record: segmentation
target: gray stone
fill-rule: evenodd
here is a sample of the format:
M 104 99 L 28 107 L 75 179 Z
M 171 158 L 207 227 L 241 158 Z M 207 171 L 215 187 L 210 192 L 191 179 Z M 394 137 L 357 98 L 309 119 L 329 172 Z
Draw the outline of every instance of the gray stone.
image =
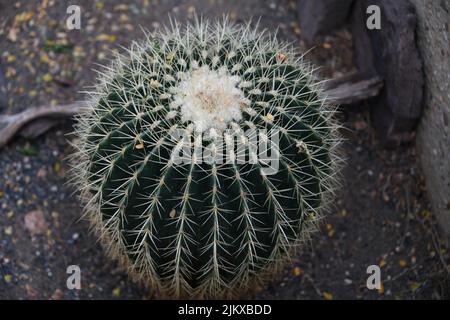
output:
M 418 34 L 419 46 L 424 61 L 425 75 L 425 106 L 422 118 L 419 125 L 417 135 L 417 148 L 426 180 L 427 188 L 432 206 L 432 210 L 445 232 L 450 236 L 450 0 L 412 0 L 417 12 L 418 20 Z

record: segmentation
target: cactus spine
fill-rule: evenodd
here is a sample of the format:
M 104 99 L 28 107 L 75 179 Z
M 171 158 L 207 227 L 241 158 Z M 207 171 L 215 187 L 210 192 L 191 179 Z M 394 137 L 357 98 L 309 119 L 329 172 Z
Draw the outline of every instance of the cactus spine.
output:
M 72 155 L 73 179 L 86 205 L 86 213 L 111 255 L 120 260 L 134 276 L 150 286 L 172 297 L 230 297 L 245 291 L 274 273 L 305 240 L 331 198 L 339 161 L 335 151 L 338 144 L 337 126 L 332 120 L 334 111 L 321 96 L 320 85 L 314 78 L 311 67 L 288 45 L 280 42 L 266 32 L 255 31 L 250 25 L 236 26 L 224 21 L 219 23 L 199 22 L 182 28 L 175 23 L 163 31 L 148 35 L 143 43 L 134 43 L 126 55 L 122 55 L 102 74 L 85 111 L 77 117 L 74 145 L 76 152 Z M 279 169 L 273 174 L 264 174 L 261 162 L 239 163 L 233 148 L 229 160 L 222 163 L 197 161 L 194 155 L 190 162 L 175 163 L 173 153 L 184 148 L 193 149 L 197 142 L 191 133 L 198 132 L 204 134 L 201 146 L 222 154 L 230 139 L 228 129 L 239 135 L 246 130 L 279 131 L 279 141 L 275 144 L 262 133 L 254 133 L 279 159 Z M 189 133 L 189 138 L 178 138 L 172 133 L 180 128 Z M 258 156 L 258 151 L 244 151 L 248 158 Z M 241 135 L 244 145 L 249 140 Z

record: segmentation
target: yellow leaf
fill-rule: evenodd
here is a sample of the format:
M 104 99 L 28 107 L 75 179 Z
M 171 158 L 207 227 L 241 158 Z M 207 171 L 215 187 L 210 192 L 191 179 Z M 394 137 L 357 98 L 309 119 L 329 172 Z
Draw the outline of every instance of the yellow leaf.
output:
M 45 74 L 42 78 L 43 81 L 48 82 L 52 80 L 53 78 L 51 74 L 47 73 L 48 74 Z
M 7 67 L 6 70 L 5 74 L 6 76 L 6 77 L 10 78 L 15 76 L 17 73 L 16 69 L 15 69 L 11 67 Z
M 56 162 L 54 165 L 54 171 L 57 173 L 59 173 L 61 169 L 61 164 L 60 162 Z
M 421 284 L 417 282 L 411 282 L 409 286 L 410 286 L 410 288 L 414 291 L 420 288 L 421 286 Z
M 16 57 L 13 55 L 8 55 L 6 59 L 7 62 L 10 63 L 16 60 Z
M 26 22 L 30 20 L 32 18 L 34 13 L 31 11 L 27 12 L 24 12 L 15 16 L 15 21 L 18 22 Z
M 399 266 L 403 268 L 404 267 L 408 264 L 407 263 L 404 259 L 400 259 L 402 260 L 399 260 Z
M 120 287 L 115 287 L 117 288 L 113 289 L 112 294 L 114 297 L 119 297 L 121 292 L 121 291 Z
M 327 292 L 323 292 L 323 298 L 326 300 L 333 300 L 333 295 L 331 293 Z
M 382 283 L 381 282 L 380 287 L 378 290 L 378 293 L 382 295 L 383 295 L 385 291 L 384 284 Z
M 97 41 L 107 41 L 112 42 L 116 41 L 117 37 L 116 35 L 112 35 L 104 34 L 105 33 L 98 35 L 96 38 Z
M 327 232 L 329 237 L 332 237 L 334 235 L 335 231 L 332 225 L 331 224 L 327 224 L 326 226 Z
M 124 4 L 121 4 L 114 6 L 114 10 L 117 11 L 127 11 L 128 9 L 128 5 Z
M 432 218 L 431 217 L 431 212 L 428 210 L 423 210 L 422 212 L 422 216 L 426 219 Z
M 5 227 L 4 231 L 6 235 L 12 235 L 12 227 L 10 226 L 6 227 Z
M 382 267 L 386 266 L 387 263 L 385 259 L 381 259 L 379 263 L 380 268 L 384 268 Z
M 12 281 L 12 275 L 10 274 L 8 274 L 4 276 L 5 283 L 6 282 L 8 283 Z
M 293 272 L 294 275 L 298 277 L 299 276 L 303 273 L 302 269 L 299 267 L 294 267 Z
M 42 53 L 40 57 L 40 61 L 45 63 L 49 63 L 50 59 L 48 55 L 49 54 L 43 53 Z

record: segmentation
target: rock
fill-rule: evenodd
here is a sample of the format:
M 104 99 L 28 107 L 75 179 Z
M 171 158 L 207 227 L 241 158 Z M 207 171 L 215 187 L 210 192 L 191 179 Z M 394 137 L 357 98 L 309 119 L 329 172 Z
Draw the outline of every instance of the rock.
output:
M 309 43 L 313 42 L 318 36 L 330 33 L 343 26 L 348 19 L 354 0 L 298 0 L 298 9 L 299 21 L 302 31 L 303 36 Z
M 38 293 L 30 284 L 26 284 L 25 288 L 26 288 L 27 295 L 29 299 L 36 299 L 38 295 Z
M 450 4 L 450 0 L 436 1 L 411 0 L 417 10 L 418 22 L 418 33 L 419 46 L 424 62 L 425 76 L 425 107 L 423 111 L 423 116 L 420 121 L 417 134 L 417 148 L 425 178 L 429 197 L 431 201 L 432 211 L 436 216 L 441 227 L 450 238 Z
M 61 300 L 63 297 L 63 293 L 61 289 L 56 289 L 52 295 L 51 298 L 53 300 Z
M 47 174 L 47 171 L 45 167 L 42 167 L 37 171 L 36 176 L 39 178 L 46 178 Z
M 35 235 L 42 234 L 46 231 L 47 227 L 47 226 L 43 212 L 40 210 L 36 210 L 30 212 L 25 215 L 25 228 L 29 231 L 31 235 Z
M 404 137 L 411 138 L 409 134 L 414 128 L 421 114 L 423 101 L 423 88 L 424 84 L 422 63 L 415 36 L 417 21 L 414 7 L 407 1 L 360 0 L 355 2 L 352 14 L 351 23 L 354 44 L 355 58 L 358 69 L 364 74 L 371 76 L 380 75 L 384 80 L 384 88 L 378 97 L 370 100 L 371 116 L 383 142 L 400 140 Z M 381 10 L 381 30 L 369 30 L 366 25 L 368 16 L 366 10 L 369 5 L 378 5 Z

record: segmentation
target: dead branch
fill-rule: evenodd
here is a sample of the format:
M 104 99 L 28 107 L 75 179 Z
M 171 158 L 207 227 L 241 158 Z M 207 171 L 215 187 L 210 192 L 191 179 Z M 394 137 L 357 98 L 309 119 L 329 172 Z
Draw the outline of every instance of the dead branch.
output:
M 62 120 L 72 117 L 80 112 L 85 105 L 82 103 L 71 103 L 71 104 L 52 106 L 43 106 L 31 108 L 19 113 L 11 115 L 0 115 L 0 149 L 6 145 L 17 133 L 26 138 L 35 138 L 48 130 L 57 124 Z M 342 77 L 328 81 L 325 85 L 325 90 L 323 95 L 327 97 L 330 102 L 337 105 L 350 104 L 354 104 L 364 100 L 378 95 L 383 85 L 382 79 L 378 77 L 367 79 L 362 79 L 358 73 L 353 73 Z
M 42 132 L 42 124 L 39 129 L 34 121 L 48 121 L 48 119 L 60 119 L 69 118 L 79 113 L 84 105 L 83 103 L 72 103 L 67 105 L 45 106 L 30 108 L 19 113 L 11 115 L 4 115 L 0 116 L 0 148 L 4 147 L 26 124 L 33 124 L 37 126 L 34 128 L 40 130 L 40 135 Z M 45 127 L 45 131 L 49 129 L 49 127 Z M 37 136 L 35 132 L 32 136 Z
M 377 96 L 383 87 L 383 81 L 379 76 L 367 79 L 362 79 L 358 73 L 355 73 L 331 80 L 325 84 L 325 90 L 324 94 L 331 103 L 338 105 L 346 105 L 353 104 Z

